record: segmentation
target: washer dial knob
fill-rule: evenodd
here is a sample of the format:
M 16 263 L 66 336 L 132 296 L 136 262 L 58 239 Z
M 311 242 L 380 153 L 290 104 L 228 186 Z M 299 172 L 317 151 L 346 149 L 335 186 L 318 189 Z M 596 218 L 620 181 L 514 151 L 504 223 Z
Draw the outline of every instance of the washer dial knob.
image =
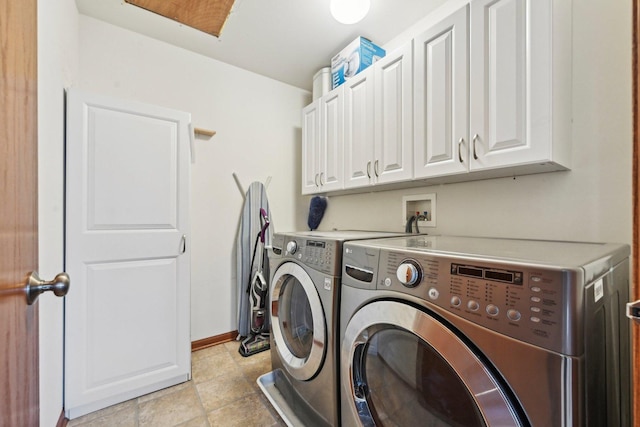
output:
M 417 286 L 420 282 L 422 278 L 422 274 L 420 266 L 416 261 L 412 260 L 406 260 L 401 263 L 398 268 L 396 273 L 399 281 L 405 286 L 411 288 Z
M 294 241 L 290 241 L 287 243 L 286 250 L 291 254 L 295 254 L 295 251 L 296 253 L 298 247 L 296 242 Z

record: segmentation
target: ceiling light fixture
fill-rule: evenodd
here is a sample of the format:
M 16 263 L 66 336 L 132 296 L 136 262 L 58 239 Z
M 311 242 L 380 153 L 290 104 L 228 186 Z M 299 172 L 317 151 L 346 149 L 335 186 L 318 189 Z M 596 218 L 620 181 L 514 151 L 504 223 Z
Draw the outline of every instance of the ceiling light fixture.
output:
M 358 22 L 366 16 L 370 8 L 370 0 L 330 0 L 330 10 L 333 17 L 339 22 L 345 24 L 353 24 Z

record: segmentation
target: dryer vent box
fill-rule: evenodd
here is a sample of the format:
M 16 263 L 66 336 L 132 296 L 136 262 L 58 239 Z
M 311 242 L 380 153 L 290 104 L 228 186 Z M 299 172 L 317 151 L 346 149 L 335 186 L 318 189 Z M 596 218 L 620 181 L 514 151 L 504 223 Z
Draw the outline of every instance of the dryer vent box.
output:
M 436 196 L 435 192 L 430 194 L 405 196 L 403 198 L 403 225 L 406 225 L 407 221 L 413 216 L 418 217 L 418 228 L 425 227 L 436 227 Z

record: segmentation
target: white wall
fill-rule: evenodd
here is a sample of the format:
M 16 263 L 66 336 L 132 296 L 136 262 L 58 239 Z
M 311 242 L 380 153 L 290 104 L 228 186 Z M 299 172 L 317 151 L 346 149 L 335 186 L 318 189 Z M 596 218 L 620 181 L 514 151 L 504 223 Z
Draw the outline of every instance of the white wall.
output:
M 53 2 L 49 0 L 39 0 L 38 5 L 38 180 L 39 196 L 39 272 L 42 279 L 50 280 L 63 269 L 63 254 L 64 250 L 63 221 L 64 198 L 63 194 L 64 146 L 64 88 L 70 86 L 76 77 L 78 65 L 78 12 L 74 0 L 64 0 Z M 56 426 L 63 406 L 63 299 L 47 293 L 39 296 L 40 384 L 40 426 Z
M 196 140 L 196 162 L 192 166 L 191 252 L 192 256 L 192 312 L 191 337 L 192 341 L 236 330 L 234 245 L 243 199 L 232 175 L 235 171 L 246 191 L 251 182 L 272 178 L 268 193 L 275 230 L 290 230 L 302 227 L 300 177 L 301 108 L 311 100 L 308 92 L 228 65 L 174 46 L 123 29 L 86 16 L 80 16 L 80 87 L 86 90 L 191 112 L 194 126 L 215 130 L 217 134 L 212 139 L 200 138 Z
M 631 52 L 631 2 L 577 1 L 573 0 L 573 155 L 571 171 L 419 188 L 354 195 L 330 197 L 321 229 L 342 228 L 366 228 L 396 231 L 404 230 L 401 205 L 403 195 L 437 193 L 437 228 L 425 230 L 434 234 L 444 234 L 600 241 L 631 243 L 632 235 L 631 175 L 632 169 Z

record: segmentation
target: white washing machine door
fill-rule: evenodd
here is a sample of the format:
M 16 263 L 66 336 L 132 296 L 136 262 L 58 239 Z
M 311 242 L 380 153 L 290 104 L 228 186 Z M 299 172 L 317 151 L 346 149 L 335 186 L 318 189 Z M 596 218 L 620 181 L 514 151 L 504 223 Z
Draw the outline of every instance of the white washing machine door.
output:
M 324 313 L 318 293 L 311 277 L 299 264 L 288 262 L 281 265 L 272 276 L 270 297 L 271 303 L 272 332 L 279 355 L 286 369 L 295 379 L 303 381 L 313 378 L 321 368 L 325 358 L 327 333 Z
M 341 355 L 343 385 L 348 383 L 351 395 L 342 401 L 348 401 L 348 408 L 342 408 L 350 419 L 342 424 L 372 426 L 396 425 L 473 426 L 523 426 L 514 406 L 487 366 L 464 341 L 440 321 L 413 306 L 395 301 L 376 301 L 359 309 L 347 324 Z

